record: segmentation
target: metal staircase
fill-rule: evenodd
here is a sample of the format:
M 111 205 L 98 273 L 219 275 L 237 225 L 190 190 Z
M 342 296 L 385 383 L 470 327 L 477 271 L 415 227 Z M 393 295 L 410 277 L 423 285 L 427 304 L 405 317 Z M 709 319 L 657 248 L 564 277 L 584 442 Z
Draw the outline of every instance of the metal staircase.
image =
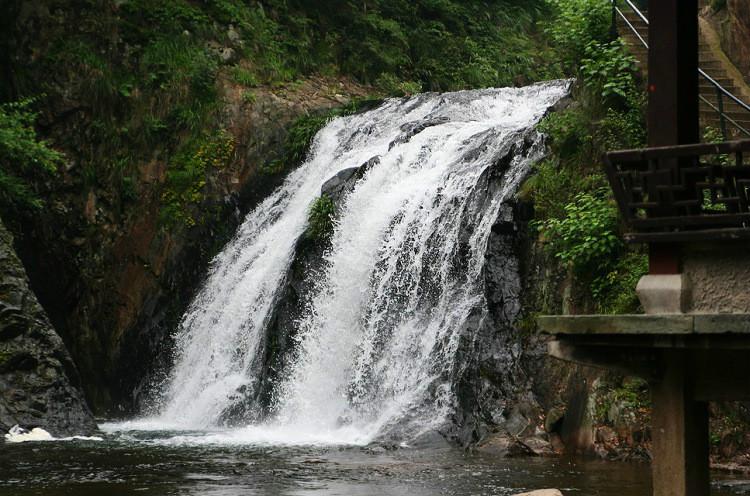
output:
M 701 37 L 699 48 L 699 97 L 701 101 L 700 114 L 702 124 L 720 129 L 725 139 L 750 137 L 750 106 L 736 95 L 740 93 L 733 79 L 728 75 L 723 62 L 719 59 L 705 40 Z M 640 69 L 647 75 L 648 43 L 648 22 L 647 14 L 639 10 L 631 0 L 611 0 L 618 31 L 637 61 Z

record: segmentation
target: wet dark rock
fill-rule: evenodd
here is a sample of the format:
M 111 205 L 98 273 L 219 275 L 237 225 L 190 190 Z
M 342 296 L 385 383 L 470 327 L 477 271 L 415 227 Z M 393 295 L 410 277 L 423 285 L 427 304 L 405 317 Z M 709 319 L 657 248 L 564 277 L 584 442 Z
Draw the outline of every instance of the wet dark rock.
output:
M 505 457 L 509 458 L 520 457 L 528 457 L 551 456 L 554 454 L 549 442 L 539 437 L 519 438 L 502 433 L 498 433 L 489 436 L 479 443 L 476 448 L 479 452 L 499 457 Z
M 29 287 L 25 271 L 13 248 L 13 238 L 0 221 L 0 430 L 6 431 L 17 424 L 25 428 L 41 427 L 55 435 L 88 434 L 97 429 L 92 415 L 84 400 L 77 371 L 62 341 L 53 328 L 47 316 Z
M 341 171 L 326 181 L 321 188 L 321 193 L 329 196 L 336 204 L 340 204 L 344 197 L 353 190 L 357 181 L 362 178 L 367 171 L 374 166 L 380 163 L 380 156 L 374 156 L 363 164 L 357 167 L 348 168 Z
M 408 142 L 413 137 L 428 128 L 431 127 L 443 124 L 449 121 L 449 117 L 438 117 L 434 118 L 430 118 L 405 124 L 401 128 L 402 134 L 391 142 L 389 145 L 389 150 L 400 144 Z
M 253 376 L 257 378 L 252 387 L 237 392 L 237 399 L 233 406 L 222 413 L 222 422 L 231 425 L 239 425 L 259 420 L 271 413 L 275 391 L 284 371 L 288 370 L 295 357 L 295 348 L 299 322 L 304 316 L 311 298 L 315 295 L 318 281 L 323 280 L 319 275 L 325 271 L 325 253 L 331 244 L 328 237 L 317 239 L 303 234 L 297 241 L 294 258 L 277 293 L 273 308 L 264 332 L 263 341 L 260 346 L 263 351 L 250 366 L 255 371 Z M 380 158 L 376 155 L 360 166 L 344 169 L 322 184 L 321 194 L 326 194 L 332 199 L 337 211 L 347 196 L 368 170 L 380 163 Z
M 516 201 L 509 199 L 500 209 L 490 234 L 483 268 L 485 287 L 486 314 L 482 316 L 479 308 L 476 318 L 467 322 L 467 347 L 462 352 L 466 365 L 463 373 L 457 380 L 457 392 L 460 409 L 453 420 L 454 426 L 447 429 L 445 434 L 464 446 L 482 441 L 490 432 L 497 431 L 516 436 L 530 434 L 536 426 L 540 408 L 529 394 L 530 382 L 523 372 L 521 339 L 517 323 L 521 310 L 522 288 L 520 260 L 523 249 L 523 237 L 525 229 Z M 533 129 L 521 133 L 494 166 L 485 173 L 480 186 L 489 195 L 493 189 L 503 187 L 505 174 L 515 157 L 524 155 L 531 150 Z M 480 205 L 483 200 L 480 196 L 476 199 Z

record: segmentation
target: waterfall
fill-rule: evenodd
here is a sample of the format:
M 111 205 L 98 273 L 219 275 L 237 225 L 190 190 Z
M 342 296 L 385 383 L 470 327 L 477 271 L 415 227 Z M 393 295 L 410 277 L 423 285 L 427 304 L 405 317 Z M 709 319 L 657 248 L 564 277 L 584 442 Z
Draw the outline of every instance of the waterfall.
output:
M 569 82 L 554 81 L 521 88 L 475 90 L 388 100 L 374 111 L 332 120 L 315 138 L 307 161 L 288 176 L 284 184 L 249 214 L 234 237 L 212 263 L 208 279 L 186 313 L 176 335 L 175 365 L 162 393 L 158 421 L 188 429 L 220 428 L 230 410 L 259 388 L 265 334 L 307 224 L 309 209 L 326 181 L 345 169 L 370 164 L 348 193 L 338 201 L 334 229 L 317 271 L 306 276 L 315 288 L 295 323 L 294 348 L 287 368 L 278 372 L 266 418 L 243 429 L 249 440 L 282 438 L 290 442 L 366 443 L 396 429 L 405 439 L 439 427 L 457 406 L 454 378 L 461 372 L 461 344 L 475 339 L 466 323 L 470 318 L 483 319 L 487 312 L 482 275 L 488 236 L 503 204 L 512 198 L 533 163 L 544 155 L 543 139 L 532 127 L 568 92 Z

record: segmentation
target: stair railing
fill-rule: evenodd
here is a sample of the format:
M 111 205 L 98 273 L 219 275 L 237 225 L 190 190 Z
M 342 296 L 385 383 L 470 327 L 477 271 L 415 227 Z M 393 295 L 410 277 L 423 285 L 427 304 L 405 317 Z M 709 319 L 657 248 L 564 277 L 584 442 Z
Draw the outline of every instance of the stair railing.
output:
M 750 115 L 750 106 L 725 88 L 702 69 L 698 68 L 699 75 L 715 88 L 717 96 L 717 106 L 712 103 L 701 94 L 698 98 L 719 114 L 721 131 L 726 141 L 727 138 L 727 128 L 726 123 L 728 122 L 741 133 L 750 136 L 750 131 L 726 114 L 724 110 L 724 98 L 728 99 L 736 104 Z M 648 51 L 649 46 L 647 41 L 643 37 L 637 29 L 630 21 L 617 4 L 617 0 L 610 0 L 613 7 L 613 21 L 618 15 Z M 647 27 L 649 23 L 647 18 L 631 0 L 623 0 L 626 5 L 637 15 Z

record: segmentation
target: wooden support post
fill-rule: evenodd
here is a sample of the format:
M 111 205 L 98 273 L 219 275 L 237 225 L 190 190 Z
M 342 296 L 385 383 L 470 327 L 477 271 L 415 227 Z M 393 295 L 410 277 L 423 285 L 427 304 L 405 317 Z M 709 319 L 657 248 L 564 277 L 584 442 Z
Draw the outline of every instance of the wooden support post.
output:
M 665 351 L 663 362 L 664 367 L 661 377 L 652 384 L 653 410 L 652 414 L 653 444 L 653 459 L 652 463 L 654 496 L 710 496 L 708 412 L 707 403 L 693 400 L 691 371 L 683 350 Z
M 652 147 L 699 143 L 699 93 L 698 68 L 698 0 L 660 0 L 649 4 L 649 18 L 648 89 L 649 93 L 648 110 L 648 144 Z M 650 274 L 675 274 L 680 272 L 678 251 L 675 246 L 660 246 L 652 244 L 650 248 Z
M 699 143 L 699 92 L 698 69 L 698 9 L 697 0 L 659 0 L 649 4 L 649 22 L 648 87 L 649 91 L 648 114 L 648 145 L 652 147 L 695 143 Z

